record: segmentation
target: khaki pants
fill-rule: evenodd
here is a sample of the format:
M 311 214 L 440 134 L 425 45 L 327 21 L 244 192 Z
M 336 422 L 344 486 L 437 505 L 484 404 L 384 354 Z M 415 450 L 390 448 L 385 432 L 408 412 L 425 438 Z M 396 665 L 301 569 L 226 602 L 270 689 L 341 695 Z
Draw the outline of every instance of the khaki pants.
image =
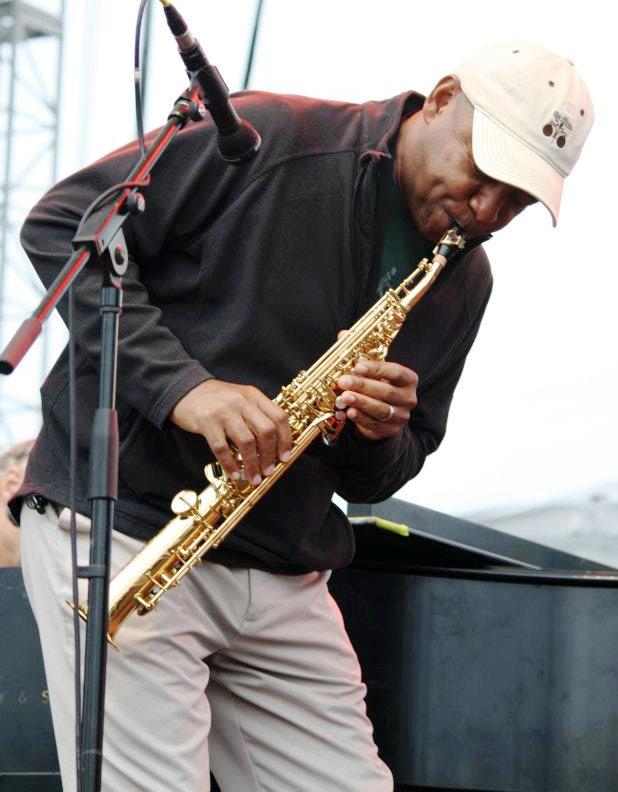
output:
M 104 792 L 208 792 L 210 767 L 224 792 L 387 792 L 393 789 L 392 775 L 377 754 L 364 704 L 365 687 L 338 609 L 327 590 L 328 573 L 285 576 L 207 563 L 191 572 L 178 587 L 163 597 L 156 611 L 142 618 L 131 615 L 117 634 L 118 653 L 110 648 L 108 656 L 102 780 Z M 22 512 L 22 548 L 25 585 L 40 631 L 64 792 L 75 791 L 73 661 L 73 619 L 64 600 L 71 600 L 70 545 L 67 510 L 59 516 L 49 505 L 44 516 L 25 506 Z M 111 565 L 113 574 L 139 550 L 142 543 L 114 531 Z M 88 564 L 88 521 L 80 517 L 78 562 Z M 81 599 L 86 598 L 85 583 L 80 581 Z

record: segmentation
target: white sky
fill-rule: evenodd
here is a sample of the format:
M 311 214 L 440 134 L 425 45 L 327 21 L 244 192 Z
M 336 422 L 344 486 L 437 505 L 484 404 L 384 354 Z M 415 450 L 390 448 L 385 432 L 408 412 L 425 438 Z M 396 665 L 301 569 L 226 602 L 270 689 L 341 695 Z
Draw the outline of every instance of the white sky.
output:
M 595 103 L 596 122 L 581 161 L 567 182 L 559 226 L 555 231 L 545 210 L 535 206 L 487 245 L 495 276 L 494 295 L 454 400 L 447 437 L 418 479 L 405 486 L 399 496 L 428 507 L 457 514 L 501 504 L 548 500 L 570 490 L 594 487 L 617 479 L 618 362 L 616 357 L 618 272 L 612 235 L 618 122 L 611 56 L 615 49 L 615 32 L 599 0 L 580 5 L 577 17 L 564 5 L 523 0 L 503 11 L 495 2 L 418 3 L 384 0 L 379 5 L 357 0 L 315 0 L 311 3 L 282 0 L 266 0 L 251 88 L 361 101 L 384 98 L 410 88 L 425 92 L 470 53 L 493 40 L 518 37 L 533 40 L 572 57 L 588 84 Z M 132 93 L 133 28 L 139 2 L 67 0 L 60 175 L 65 175 L 132 137 L 135 129 Z M 255 6 L 253 0 L 228 0 L 224 3 L 178 0 L 177 6 L 232 90 L 241 86 Z M 175 97 L 185 86 L 184 73 L 158 3 L 152 2 L 155 18 L 146 127 L 162 124 Z

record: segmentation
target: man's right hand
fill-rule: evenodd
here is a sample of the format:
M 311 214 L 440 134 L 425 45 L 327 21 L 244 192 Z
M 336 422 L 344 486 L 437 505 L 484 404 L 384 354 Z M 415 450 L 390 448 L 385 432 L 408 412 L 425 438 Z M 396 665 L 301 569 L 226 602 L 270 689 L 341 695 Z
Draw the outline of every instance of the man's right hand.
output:
M 287 461 L 290 455 L 291 435 L 286 413 L 255 387 L 211 379 L 200 384 L 186 394 L 176 405 L 170 415 L 170 420 L 181 429 L 204 436 L 217 459 L 228 476 L 235 480 L 240 479 L 241 469 L 228 444 L 233 444 L 240 454 L 244 469 L 243 475 L 256 487 L 263 477 L 270 475 L 279 461 Z

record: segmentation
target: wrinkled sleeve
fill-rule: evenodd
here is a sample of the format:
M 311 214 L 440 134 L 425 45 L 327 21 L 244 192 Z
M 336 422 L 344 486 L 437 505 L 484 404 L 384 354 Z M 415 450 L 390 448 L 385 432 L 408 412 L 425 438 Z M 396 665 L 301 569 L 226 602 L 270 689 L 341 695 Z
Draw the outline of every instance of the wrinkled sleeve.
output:
M 146 212 L 127 221 L 124 226 L 130 257 L 129 269 L 123 279 L 123 305 L 119 332 L 118 395 L 160 428 L 177 401 L 191 389 L 211 376 L 201 363 L 188 355 L 178 338 L 161 322 L 161 310 L 150 301 L 143 279 L 145 267 L 165 265 L 160 259 L 161 250 L 206 225 L 210 215 L 229 192 L 234 190 L 237 173 L 223 164 L 216 153 L 216 138 L 208 121 L 179 132 L 152 172 L 152 186 L 145 190 Z M 64 180 L 51 189 L 30 212 L 21 232 L 22 244 L 44 286 L 49 286 L 72 253 L 72 240 L 84 210 L 100 193 L 125 179 L 139 156 L 137 145 L 130 145 L 113 153 Z M 100 331 L 99 298 L 101 274 L 97 263 L 89 262 L 75 282 L 75 329 L 79 351 L 97 368 L 100 351 Z M 57 307 L 63 319 L 67 323 L 67 297 Z M 206 178 L 213 188 L 206 190 L 201 183 Z
M 337 493 L 350 503 L 369 503 L 380 502 L 391 496 L 420 472 L 427 456 L 438 448 L 445 434 L 449 410 L 455 389 L 462 373 L 467 355 L 476 337 L 491 291 L 491 280 L 481 305 L 446 369 L 435 377 L 424 389 L 419 390 L 417 406 L 411 415 L 408 425 L 395 437 L 377 441 L 365 439 L 350 426 L 342 433 L 335 463 L 340 473 Z

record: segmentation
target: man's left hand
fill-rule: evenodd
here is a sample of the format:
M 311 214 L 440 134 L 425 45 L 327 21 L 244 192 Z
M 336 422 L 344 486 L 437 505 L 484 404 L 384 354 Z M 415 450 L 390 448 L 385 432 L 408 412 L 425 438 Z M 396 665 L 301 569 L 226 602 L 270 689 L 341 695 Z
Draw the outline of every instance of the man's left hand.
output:
M 342 391 L 338 396 L 335 404 L 337 411 L 335 415 L 338 420 L 349 419 L 355 423 L 357 431 L 363 436 L 374 441 L 395 436 L 406 425 L 417 402 L 418 376 L 414 371 L 397 363 L 368 360 L 362 360 L 357 363 L 352 374 L 342 376 L 337 382 Z

